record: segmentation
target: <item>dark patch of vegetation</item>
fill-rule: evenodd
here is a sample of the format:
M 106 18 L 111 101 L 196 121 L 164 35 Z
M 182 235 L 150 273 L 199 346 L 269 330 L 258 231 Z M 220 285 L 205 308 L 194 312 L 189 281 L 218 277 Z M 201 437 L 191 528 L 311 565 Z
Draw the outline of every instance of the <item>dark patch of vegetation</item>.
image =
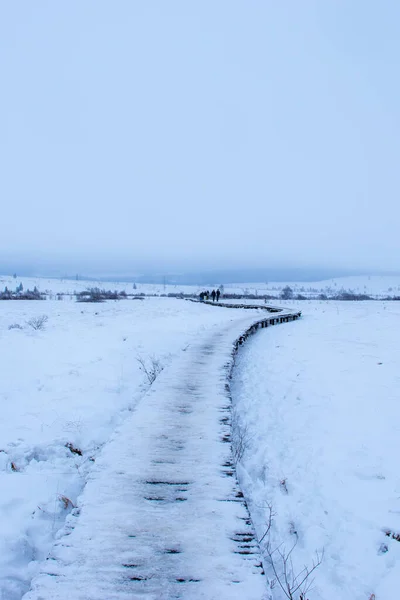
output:
M 45 300 L 45 294 L 40 292 L 35 285 L 34 290 L 29 290 L 23 291 L 23 287 L 21 283 L 14 291 L 10 290 L 6 287 L 3 292 L 0 292 L 0 300 Z
M 365 294 L 357 294 L 351 291 L 346 291 L 342 290 L 335 297 L 334 295 L 332 299 L 337 300 L 350 301 L 354 301 L 373 300 L 373 298 Z
M 293 299 L 294 296 L 292 288 L 289 286 L 285 286 L 282 290 L 280 296 L 280 298 L 285 300 L 289 300 Z
M 76 298 L 78 302 L 98 303 L 107 300 L 115 300 L 124 299 L 128 297 L 125 291 L 118 292 L 117 290 L 114 291 L 102 289 L 95 287 L 76 294 Z

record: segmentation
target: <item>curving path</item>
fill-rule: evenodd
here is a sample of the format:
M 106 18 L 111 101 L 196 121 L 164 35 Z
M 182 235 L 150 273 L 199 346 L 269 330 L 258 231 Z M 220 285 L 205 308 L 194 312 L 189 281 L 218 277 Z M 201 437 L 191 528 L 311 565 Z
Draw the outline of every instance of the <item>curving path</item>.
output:
M 188 600 L 260 600 L 265 597 L 265 581 L 257 543 L 244 499 L 238 487 L 231 460 L 230 437 L 230 404 L 228 380 L 235 350 L 261 320 L 264 324 L 297 318 L 294 313 L 288 311 L 262 318 L 258 315 L 234 317 L 231 324 L 187 349 L 182 358 L 161 374 L 137 409 L 104 448 L 96 463 L 81 499 L 80 508 L 72 512 L 39 576 L 33 581 L 31 590 L 23 600 L 129 600 L 145 598 L 155 600 L 183 599 Z

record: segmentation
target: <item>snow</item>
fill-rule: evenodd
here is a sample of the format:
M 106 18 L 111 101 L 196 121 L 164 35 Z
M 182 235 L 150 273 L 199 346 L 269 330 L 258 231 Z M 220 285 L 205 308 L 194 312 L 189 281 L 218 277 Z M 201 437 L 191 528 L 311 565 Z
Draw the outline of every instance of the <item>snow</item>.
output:
M 127 300 L 97 304 L 51 301 L 3 301 L 0 319 L 1 363 L 0 481 L 2 493 L 0 499 L 0 600 L 18 600 L 29 588 L 30 581 L 38 571 L 40 562 L 48 555 L 57 532 L 63 525 L 73 506 L 79 505 L 79 497 L 103 447 L 129 416 L 149 388 L 136 358 L 140 354 L 147 362 L 154 354 L 167 368 L 192 344 L 240 315 L 240 311 L 219 310 L 195 303 L 163 298 L 139 301 Z M 42 331 L 34 331 L 27 323 L 31 317 L 45 314 L 50 318 Z M 8 329 L 11 324 L 18 324 L 24 329 Z M 83 455 L 66 448 L 69 443 Z
M 259 540 L 266 529 L 270 504 L 275 514 L 270 536 L 271 548 L 289 549 L 297 541 L 293 554 L 294 568 L 297 573 L 306 565 L 311 565 L 316 551 L 324 551 L 323 563 L 314 573 L 316 582 L 307 596 L 311 600 L 366 600 L 373 594 L 380 600 L 391 600 L 397 597 L 400 568 L 400 542 L 385 535 L 385 531 L 400 533 L 400 475 L 398 465 L 400 418 L 398 361 L 400 346 L 398 327 L 400 309 L 397 303 L 364 303 L 302 302 L 303 316 L 301 320 L 283 327 L 267 329 L 250 339 L 237 358 L 232 389 L 234 405 L 250 444 L 239 468 L 239 481 L 246 496 Z M 273 599 L 280 600 L 286 596 L 275 585 Z M 262 547 L 266 557 L 267 536 Z M 274 556 L 279 568 L 278 552 Z M 270 568 L 266 574 L 272 579 Z
M 235 410 L 249 446 L 238 468 L 240 489 L 229 472 L 230 446 L 222 441 L 231 429 L 223 419 L 229 401 L 225 387 L 233 341 L 255 321 L 272 315 L 264 311 L 222 308 L 169 298 L 130 299 L 96 304 L 77 303 L 67 297 L 62 301 L 2 301 L 0 317 L 1 364 L 0 479 L 0 600 L 122 600 L 126 598 L 153 598 L 283 600 L 278 586 L 268 589 L 272 576 L 265 545 L 288 549 L 296 542 L 293 557 L 295 572 L 312 563 L 316 551 L 324 551 L 324 560 L 315 572 L 315 584 L 306 597 L 310 600 L 368 600 L 373 593 L 377 600 L 391 600 L 397 596 L 400 543 L 385 533 L 400 534 L 400 478 L 397 459 L 400 421 L 397 326 L 400 310 L 397 302 L 362 302 L 278 301 L 283 307 L 302 311 L 302 320 L 261 330 L 240 349 L 231 386 Z M 94 282 L 22 280 L 24 288 L 48 290 L 50 296 L 93 286 Z M 239 489 L 243 490 L 258 539 L 265 533 L 269 504 L 275 512 L 271 531 L 260 546 L 268 578 L 260 576 L 259 552 Z M 150 388 L 136 357 L 159 360 L 165 368 Z M 43 330 L 34 331 L 27 322 L 40 314 L 49 316 Z M 168 293 L 179 288 L 140 286 L 137 292 Z M 240 555 L 240 533 L 249 538 L 250 556 Z M 101 283 L 99 287 L 130 291 L 131 284 Z M 2 283 L 12 289 L 21 281 L 12 279 Z

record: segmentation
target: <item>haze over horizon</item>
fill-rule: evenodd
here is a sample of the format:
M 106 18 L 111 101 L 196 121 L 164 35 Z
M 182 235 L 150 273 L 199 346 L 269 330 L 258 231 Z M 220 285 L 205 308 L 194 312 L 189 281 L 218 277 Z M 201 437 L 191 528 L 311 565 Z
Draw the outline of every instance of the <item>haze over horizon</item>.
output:
M 271 0 L 256 0 L 249 4 L 233 0 L 184 2 L 176 0 L 142 3 L 123 0 L 112 4 L 105 0 L 70 1 L 66 4 L 43 0 L 33 3 L 3 3 L 0 9 L 0 63 L 2 75 L 0 160 L 3 168 L 0 180 L 1 205 L 0 270 L 96 274 L 171 271 L 287 268 L 374 272 L 399 271 L 400 241 L 396 228 L 400 213 L 396 193 L 399 188 L 399 150 L 400 84 L 396 77 L 400 48 L 398 33 L 400 5 L 393 0 L 384 2 L 332 0 L 276 3 Z
M 388 277 L 398 279 L 400 275 L 400 271 L 367 271 L 347 269 L 308 267 L 274 267 L 254 268 L 248 267 L 224 269 L 188 268 L 186 270 L 162 268 L 161 266 L 150 269 L 133 269 L 125 271 L 115 268 L 111 271 L 81 270 L 72 271 L 67 268 L 63 270 L 60 265 L 52 267 L 43 268 L 30 266 L 17 269 L 0 264 L 0 276 L 12 277 L 19 281 L 24 277 L 62 280 L 66 279 L 83 281 L 126 282 L 183 285 L 211 285 L 249 283 L 284 282 L 318 282 L 355 276 L 368 277 Z

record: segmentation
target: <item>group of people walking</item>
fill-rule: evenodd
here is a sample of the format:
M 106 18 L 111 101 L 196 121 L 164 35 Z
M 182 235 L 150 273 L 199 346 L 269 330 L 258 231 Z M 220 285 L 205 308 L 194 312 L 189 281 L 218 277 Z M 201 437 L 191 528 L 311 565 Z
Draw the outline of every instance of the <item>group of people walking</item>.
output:
M 212 290 L 211 294 L 209 290 L 203 291 L 199 294 L 200 300 L 201 301 L 207 301 L 211 298 L 213 302 L 217 301 L 218 303 L 220 296 L 221 293 L 219 289 L 215 290 Z

